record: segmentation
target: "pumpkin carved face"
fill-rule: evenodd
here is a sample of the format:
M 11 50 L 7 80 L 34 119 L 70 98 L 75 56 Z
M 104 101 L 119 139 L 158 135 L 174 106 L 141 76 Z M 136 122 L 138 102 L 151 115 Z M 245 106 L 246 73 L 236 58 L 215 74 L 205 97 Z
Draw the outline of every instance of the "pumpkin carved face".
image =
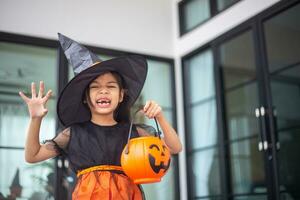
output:
M 157 174 L 162 170 L 165 172 L 167 171 L 170 165 L 170 157 L 169 152 L 167 148 L 164 144 L 151 144 L 149 147 L 149 152 L 148 156 L 150 165 L 153 171 Z
M 128 149 L 125 147 L 121 156 L 121 163 L 123 170 L 136 184 L 156 182 L 160 181 L 161 177 L 165 175 L 169 167 L 171 162 L 169 149 L 167 147 L 161 140 L 160 138 L 151 136 L 152 137 L 142 137 L 131 139 L 128 145 Z

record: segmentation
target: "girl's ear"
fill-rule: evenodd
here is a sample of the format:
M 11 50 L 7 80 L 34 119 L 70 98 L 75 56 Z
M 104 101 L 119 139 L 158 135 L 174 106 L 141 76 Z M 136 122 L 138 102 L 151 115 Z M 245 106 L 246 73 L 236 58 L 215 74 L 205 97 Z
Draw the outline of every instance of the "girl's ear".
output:
M 119 102 L 120 104 L 123 100 L 124 96 L 124 89 L 121 89 L 120 94 Z

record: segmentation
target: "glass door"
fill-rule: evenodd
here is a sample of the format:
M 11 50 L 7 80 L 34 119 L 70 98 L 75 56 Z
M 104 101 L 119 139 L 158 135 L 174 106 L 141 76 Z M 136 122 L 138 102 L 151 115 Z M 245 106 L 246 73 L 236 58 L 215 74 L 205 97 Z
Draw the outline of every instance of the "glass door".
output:
M 219 64 L 223 80 L 222 89 L 224 99 L 225 121 L 226 132 L 225 137 L 225 150 L 228 156 L 229 175 L 228 177 L 230 185 L 228 193 L 230 199 L 249 199 L 262 200 L 267 199 L 267 186 L 265 168 L 265 155 L 261 148 L 258 148 L 264 139 L 264 131 L 261 126 L 260 120 L 257 117 L 255 111 L 257 111 L 259 116 L 261 111 L 256 109 L 262 105 L 260 88 L 261 84 L 256 60 L 253 30 L 249 28 L 240 31 L 224 41 L 219 47 Z
M 270 98 L 268 96 L 270 108 L 273 112 L 272 119 L 270 119 L 270 133 L 271 145 L 276 151 L 272 153 L 277 155 L 277 159 L 275 164 L 278 172 L 278 185 L 274 187 L 277 188 L 281 199 L 293 200 L 300 199 L 300 141 L 300 5 L 299 3 L 264 21 L 263 25 L 266 55 L 267 73 L 267 77 L 269 84 Z

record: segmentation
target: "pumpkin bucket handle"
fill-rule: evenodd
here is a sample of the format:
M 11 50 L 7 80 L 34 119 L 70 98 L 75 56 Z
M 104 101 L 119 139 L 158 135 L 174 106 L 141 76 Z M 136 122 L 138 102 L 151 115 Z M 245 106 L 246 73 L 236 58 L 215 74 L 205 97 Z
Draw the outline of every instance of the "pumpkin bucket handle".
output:
M 139 112 L 140 110 L 141 112 L 141 108 L 139 108 L 139 109 L 135 111 L 133 117 L 131 121 L 130 126 L 128 137 L 127 144 L 125 152 L 127 155 L 129 152 L 129 147 L 130 141 L 132 130 L 133 125 L 135 117 Z M 156 128 L 155 137 L 159 137 L 157 138 L 161 139 L 161 132 L 158 125 L 156 118 L 154 116 L 155 125 L 156 123 Z

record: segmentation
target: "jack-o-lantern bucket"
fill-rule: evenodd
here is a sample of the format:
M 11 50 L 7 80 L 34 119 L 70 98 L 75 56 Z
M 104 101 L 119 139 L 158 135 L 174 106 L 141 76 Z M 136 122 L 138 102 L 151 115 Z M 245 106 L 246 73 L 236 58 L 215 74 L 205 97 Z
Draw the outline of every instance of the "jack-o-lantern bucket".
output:
M 154 136 L 145 137 L 141 137 L 130 139 L 132 125 L 131 125 L 128 142 L 122 153 L 121 158 L 121 165 L 123 169 L 127 176 L 131 178 L 134 182 L 136 184 L 148 183 L 159 182 L 166 173 L 170 165 L 171 159 L 170 153 L 168 148 L 160 138 L 160 132 L 156 120 L 155 120 L 157 127 L 157 134 Z

